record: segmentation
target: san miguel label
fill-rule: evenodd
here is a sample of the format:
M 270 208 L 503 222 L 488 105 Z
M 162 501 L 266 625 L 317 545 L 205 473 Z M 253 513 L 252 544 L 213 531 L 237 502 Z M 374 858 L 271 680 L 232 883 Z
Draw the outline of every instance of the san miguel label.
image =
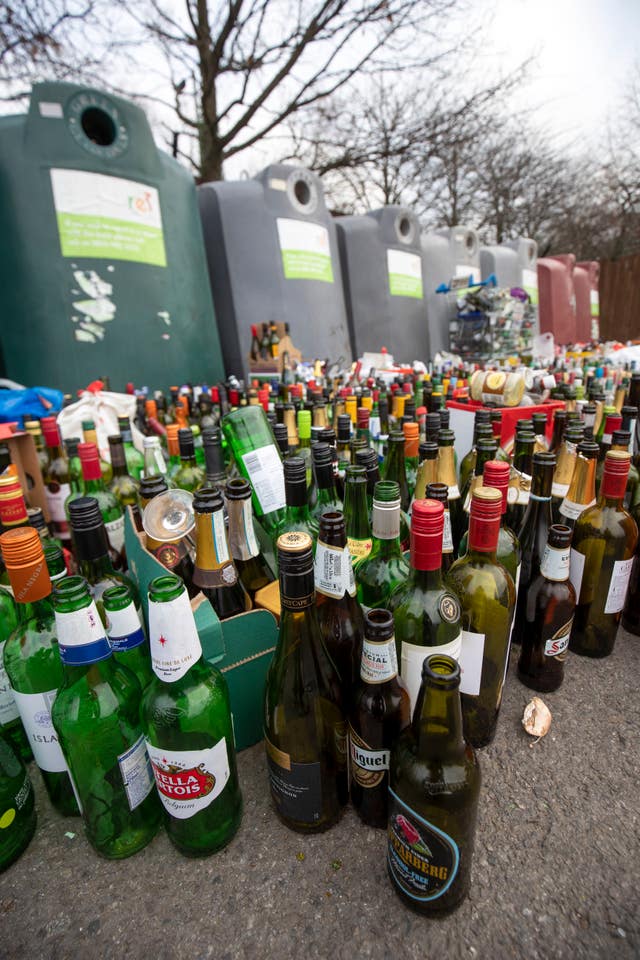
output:
M 388 863 L 393 880 L 406 895 L 419 902 L 433 901 L 444 894 L 452 884 L 458 872 L 460 856 L 457 844 L 449 835 L 421 817 L 409 807 L 390 789 L 389 794 Z
M 352 780 L 364 788 L 371 789 L 380 785 L 383 781 L 389 769 L 390 757 L 390 749 L 374 749 L 356 733 L 350 725 L 349 730 L 349 736 Z
M 147 740 L 146 744 L 160 798 L 165 808 L 170 815 L 178 819 L 188 819 L 207 807 L 219 796 L 229 779 L 230 775 L 226 739 L 222 738 L 214 747 L 205 750 L 189 751 L 164 750 L 153 745 Z

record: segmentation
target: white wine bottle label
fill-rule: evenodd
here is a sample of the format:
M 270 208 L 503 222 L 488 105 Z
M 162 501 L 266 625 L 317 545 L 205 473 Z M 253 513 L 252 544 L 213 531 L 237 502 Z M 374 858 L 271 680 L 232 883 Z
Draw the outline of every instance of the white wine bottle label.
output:
M 19 712 L 10 686 L 10 682 L 4 666 L 3 659 L 4 647 L 6 641 L 0 642 L 0 728 L 18 718 Z
M 242 460 L 263 514 L 267 514 L 286 506 L 285 488 L 283 466 L 275 446 L 269 445 L 249 452 L 242 455 Z
M 418 902 L 427 902 L 436 900 L 448 890 L 457 875 L 460 862 L 459 849 L 454 839 L 435 825 L 424 819 L 404 802 L 394 791 L 389 789 L 388 865 L 393 882 L 411 899 Z
M 58 737 L 51 720 L 51 710 L 58 691 L 54 689 L 43 693 L 28 694 L 12 691 L 22 722 L 28 740 L 38 767 L 42 770 L 48 772 L 63 772 L 67 770 L 67 766 L 59 744 Z
M 97 662 L 108 658 L 111 654 L 111 648 L 105 634 L 105 630 L 97 610 L 95 601 L 91 600 L 90 604 L 80 609 L 65 613 L 55 610 L 56 632 L 58 641 L 60 656 L 63 662 L 72 665 L 82 665 Z
M 386 540 L 399 538 L 400 533 L 400 501 L 388 503 L 384 502 L 373 501 L 372 521 L 372 532 L 374 537 Z
M 530 495 L 531 485 L 531 476 L 525 473 L 512 468 L 507 494 L 507 500 L 510 505 L 517 504 L 524 505 L 528 504 Z
M 159 679 L 170 683 L 181 679 L 202 655 L 202 649 L 187 593 L 185 589 L 177 598 L 168 602 L 158 602 L 149 600 L 148 609 L 151 661 L 154 672 Z
M 571 548 L 570 561 L 570 579 L 574 587 L 578 604 L 580 601 L 580 594 L 586 556 L 575 548 Z
M 442 550 L 443 554 L 453 553 L 454 548 L 453 545 L 453 540 L 450 514 L 449 510 L 445 507 L 444 516 L 443 541 Z
M 274 746 L 265 735 L 265 742 L 269 772 L 270 786 L 273 799 L 279 813 L 284 817 L 304 823 L 312 824 L 321 819 L 323 810 L 322 799 L 322 768 L 320 762 L 297 763 L 291 756 Z
M 454 500 L 460 498 L 460 493 L 459 488 L 457 484 L 452 485 L 448 486 L 448 500 Z
M 219 796 L 230 778 L 230 771 L 226 741 L 224 737 L 209 749 L 190 751 L 169 750 L 152 745 L 147 739 L 146 745 L 161 802 L 169 814 L 176 819 L 188 819 L 207 807 Z
M 566 652 L 568 649 L 573 620 L 572 616 L 570 620 L 556 631 L 553 636 L 545 641 L 544 650 L 544 655 L 548 657 L 555 657 L 561 660 L 565 659 Z
M 356 587 L 351 558 L 348 546 L 341 548 L 331 546 L 318 540 L 314 562 L 314 578 L 316 590 L 326 596 L 337 598 L 342 598 L 346 592 L 352 597 L 356 595 Z
M 559 508 L 559 513 L 569 519 L 577 520 L 585 510 L 589 508 L 595 504 L 597 500 L 593 499 L 590 503 L 585 504 L 572 501 L 565 497 Z
M 569 546 L 562 548 L 555 548 L 547 544 L 541 561 L 540 572 L 546 579 L 559 582 L 565 581 L 569 579 L 570 567 L 570 559 L 571 551 Z
M 351 761 L 350 768 L 352 781 L 367 789 L 371 789 L 382 783 L 386 773 L 389 769 L 390 759 L 390 749 L 382 749 L 374 750 L 356 733 L 350 724 L 349 729 L 350 757 Z
M 554 481 L 552 484 L 552 488 L 551 492 L 553 497 L 559 498 L 560 497 L 565 497 L 568 491 L 570 484 Z
M 462 633 L 451 642 L 437 646 L 426 646 L 413 644 L 402 641 L 400 654 L 401 662 L 401 677 L 407 687 L 410 697 L 412 715 L 420 689 L 424 660 L 434 654 L 444 654 L 459 662 L 461 653 Z
M 459 660 L 461 674 L 460 683 L 460 692 L 472 696 L 477 696 L 480 692 L 485 640 L 485 634 L 471 631 L 463 630 L 461 649 Z
M 107 533 L 108 539 L 112 549 L 119 553 L 121 552 L 124 546 L 125 538 L 125 525 L 124 514 L 122 516 L 113 521 L 105 522 L 104 526 Z
M 626 560 L 615 561 L 607 595 L 604 611 L 605 614 L 616 614 L 622 611 L 625 603 L 629 580 L 633 563 L 633 557 Z
M 251 498 L 240 500 L 227 500 L 227 510 L 229 517 L 229 541 L 233 560 L 248 560 L 258 555 L 260 550 L 256 537 L 253 521 L 253 512 Z
M 212 531 L 216 562 L 219 565 L 230 562 L 230 556 L 224 520 L 224 511 L 221 509 L 214 511 L 211 515 Z
M 119 652 L 135 648 L 144 642 L 145 636 L 138 613 L 133 602 L 132 602 L 122 610 L 107 611 L 107 632 L 110 645 L 114 651 Z
M 375 642 L 365 638 L 363 642 L 360 671 L 360 677 L 365 683 L 376 684 L 385 682 L 397 676 L 398 667 L 395 640 L 392 636 L 390 639 L 380 642 Z
M 154 785 L 154 776 L 143 735 L 141 735 L 135 743 L 126 751 L 118 756 L 118 762 L 130 810 L 136 809 L 146 798 Z
M 47 486 L 45 491 L 47 507 L 49 512 L 50 520 L 56 523 L 67 523 L 67 518 L 65 512 L 64 505 L 67 498 L 71 492 L 70 484 L 59 484 L 54 482 Z

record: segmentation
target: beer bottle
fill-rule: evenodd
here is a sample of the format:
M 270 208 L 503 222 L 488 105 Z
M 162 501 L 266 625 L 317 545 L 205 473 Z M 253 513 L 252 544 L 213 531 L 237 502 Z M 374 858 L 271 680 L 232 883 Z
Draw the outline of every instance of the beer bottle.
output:
M 110 645 L 87 584 L 81 577 L 73 576 L 58 582 L 54 592 L 55 619 L 64 676 L 52 708 L 52 719 L 78 795 L 87 838 L 97 852 L 108 859 L 121 859 L 136 853 L 151 841 L 158 829 L 160 812 L 140 721 L 141 688 L 136 676 L 128 669 L 115 662 Z
M 375 607 L 386 607 L 390 596 L 398 585 L 406 581 L 409 571 L 409 566 L 402 552 L 400 540 L 400 520 L 401 514 L 399 488 L 395 481 L 380 481 L 375 485 L 372 518 L 372 545 L 370 554 L 356 563 L 354 570 L 359 601 L 366 610 Z
M 51 708 L 63 679 L 63 671 L 58 648 L 54 613 L 51 598 L 51 584 L 40 539 L 36 531 L 29 527 L 4 532 L 0 537 L 0 546 L 17 606 L 18 626 L 4 645 L 4 665 L 28 741 L 54 807 L 63 815 L 78 815 L 78 809 L 67 767 L 56 732 L 51 723 Z
M 149 583 L 149 626 L 152 666 L 155 676 L 143 695 L 140 713 L 148 751 L 164 811 L 164 821 L 170 840 L 179 851 L 188 856 L 206 856 L 225 846 L 237 832 L 242 816 L 242 799 L 237 775 L 235 749 L 228 688 L 222 674 L 205 660 L 184 583 L 174 575 L 162 575 Z
M 225 496 L 228 518 L 228 532 L 231 555 L 241 581 L 252 602 L 257 591 L 275 579 L 263 555 L 255 534 L 251 497 L 251 488 L 249 482 L 243 478 L 238 477 L 227 481 L 225 488 Z
M 20 757 L 19 751 L 3 729 L 0 733 L 0 873 L 7 868 L 20 857 L 29 844 L 35 832 L 37 821 L 34 794 L 29 776 Z
M 564 678 L 564 665 L 567 655 L 576 602 L 575 590 L 569 579 L 571 529 L 563 525 L 552 525 L 549 530 L 547 546 L 540 565 L 540 572 L 529 585 L 523 612 L 525 620 L 522 632 L 522 643 L 518 666 L 518 677 L 528 687 L 540 692 L 550 692 L 559 688 Z
M 473 749 L 464 739 L 460 695 L 460 667 L 456 661 L 444 654 L 433 654 L 424 661 L 421 688 L 411 724 L 400 736 L 391 751 L 388 835 L 388 869 L 394 887 L 405 904 L 425 915 L 445 914 L 458 906 L 468 891 L 481 779 L 479 765 Z
M 315 606 L 312 541 L 308 533 L 293 531 L 282 535 L 277 542 L 281 605 L 282 609 L 277 646 L 267 676 L 264 701 L 265 741 L 272 799 L 279 817 L 289 827 L 304 833 L 321 832 L 337 822 L 348 799 L 347 734 L 340 679 L 323 643 Z
M 401 733 L 411 723 L 411 709 L 408 691 L 399 676 L 395 644 L 393 616 L 387 609 L 377 609 L 367 612 L 365 619 L 365 636 L 363 641 L 359 680 L 355 689 L 349 727 L 351 800 L 362 821 L 369 826 L 386 828 L 388 817 L 389 765 L 391 748 Z
M 230 553 L 224 519 L 224 500 L 219 487 L 200 487 L 194 496 L 193 504 L 196 526 L 196 557 L 193 576 L 193 581 L 201 590 L 211 603 L 220 621 L 244 612 L 251 608 L 251 601 L 242 584 Z
M 136 608 L 132 592 L 126 584 L 107 588 L 102 595 L 102 599 L 106 620 L 107 635 L 115 662 L 126 667 L 136 675 L 143 692 L 153 677 L 151 666 L 149 646 L 139 612 Z

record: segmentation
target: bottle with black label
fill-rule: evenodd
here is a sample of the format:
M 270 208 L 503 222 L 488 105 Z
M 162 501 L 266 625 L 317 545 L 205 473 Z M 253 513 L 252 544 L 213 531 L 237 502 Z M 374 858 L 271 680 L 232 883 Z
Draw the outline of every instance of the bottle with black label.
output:
M 566 660 L 576 603 L 575 591 L 569 579 L 570 565 L 570 549 L 572 530 L 565 525 L 551 525 L 547 545 L 543 555 L 539 573 L 529 585 L 523 609 L 524 619 L 521 650 L 518 665 L 518 677 L 528 687 L 540 692 L 550 692 L 559 688 L 564 678 L 564 664 Z
M 231 555 L 224 520 L 224 499 L 218 487 L 200 487 L 194 496 L 193 503 L 196 525 L 196 558 L 193 577 L 193 581 L 210 601 L 221 621 L 251 609 L 252 604 L 239 576 Z
M 481 778 L 478 761 L 474 752 L 463 736 L 460 696 L 460 668 L 457 662 L 444 654 L 433 654 L 426 659 L 422 671 L 422 684 L 411 724 L 400 736 L 391 751 L 387 858 L 389 874 L 396 891 L 407 906 L 424 915 L 442 915 L 457 907 L 468 892 Z
M 365 618 L 365 637 L 363 642 L 359 681 L 354 694 L 349 727 L 351 800 L 362 821 L 369 826 L 386 828 L 388 819 L 388 799 L 390 750 L 400 734 L 411 722 L 410 698 L 406 687 L 399 676 L 394 634 L 393 615 L 387 610 L 380 608 L 368 612 Z
M 281 613 L 278 642 L 267 676 L 264 702 L 265 740 L 271 792 L 278 816 L 290 828 L 305 833 L 321 832 L 337 822 L 348 799 L 347 732 L 339 675 L 323 643 L 315 605 L 312 540 L 306 532 L 292 531 L 281 536 L 277 543 L 280 585 Z

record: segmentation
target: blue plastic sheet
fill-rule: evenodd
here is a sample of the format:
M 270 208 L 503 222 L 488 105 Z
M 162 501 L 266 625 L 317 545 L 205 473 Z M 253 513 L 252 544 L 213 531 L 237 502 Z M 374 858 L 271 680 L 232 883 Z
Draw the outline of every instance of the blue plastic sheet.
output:
M 24 427 L 24 419 L 28 420 L 34 417 L 40 418 L 47 415 L 57 414 L 62 409 L 63 397 L 62 391 L 44 387 L 33 387 L 18 390 L 0 389 L 0 422 L 17 422 L 20 429 Z

